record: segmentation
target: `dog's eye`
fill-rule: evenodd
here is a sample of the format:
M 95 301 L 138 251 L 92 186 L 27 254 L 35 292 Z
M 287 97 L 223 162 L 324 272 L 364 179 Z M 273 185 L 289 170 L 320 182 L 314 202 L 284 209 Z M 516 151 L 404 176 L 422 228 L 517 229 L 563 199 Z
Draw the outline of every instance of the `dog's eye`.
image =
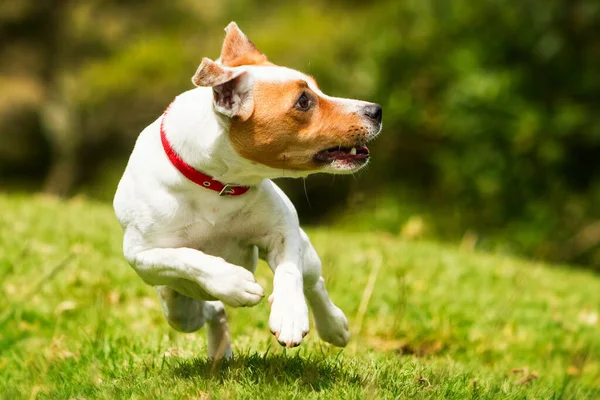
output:
M 298 99 L 294 107 L 302 111 L 306 111 L 310 109 L 312 105 L 312 101 L 311 100 L 307 94 L 303 92 L 301 96 Z

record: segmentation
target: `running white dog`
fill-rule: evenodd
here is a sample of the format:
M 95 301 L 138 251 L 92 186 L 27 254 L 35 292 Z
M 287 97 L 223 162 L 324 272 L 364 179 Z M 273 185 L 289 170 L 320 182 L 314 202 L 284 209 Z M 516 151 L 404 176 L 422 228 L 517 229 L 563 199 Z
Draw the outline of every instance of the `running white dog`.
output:
M 342 174 L 357 171 L 368 163 L 369 152 L 365 144 L 380 133 L 382 112 L 380 105 L 354 100 L 330 97 L 320 91 L 314 79 L 297 71 L 271 64 L 233 22 L 227 28 L 220 58 L 215 62 L 205 57 L 191 81 L 198 87 L 178 96 L 160 118 L 146 128 L 139 137 L 115 195 L 114 210 L 124 230 L 124 253 L 127 260 L 145 282 L 156 287 L 167 321 L 177 331 L 194 332 L 208 322 L 208 348 L 210 358 L 231 357 L 231 346 L 224 304 L 236 307 L 257 305 L 265 294 L 253 276 L 259 255 L 267 261 L 274 274 L 269 327 L 281 345 L 291 347 L 299 345 L 309 330 L 307 299 L 313 312 L 317 330 L 322 339 L 337 346 L 345 346 L 350 338 L 346 316 L 330 300 L 321 275 L 321 263 L 307 236 L 301 228 L 293 205 L 281 190 L 269 179 L 283 176 L 302 177 L 319 172 Z

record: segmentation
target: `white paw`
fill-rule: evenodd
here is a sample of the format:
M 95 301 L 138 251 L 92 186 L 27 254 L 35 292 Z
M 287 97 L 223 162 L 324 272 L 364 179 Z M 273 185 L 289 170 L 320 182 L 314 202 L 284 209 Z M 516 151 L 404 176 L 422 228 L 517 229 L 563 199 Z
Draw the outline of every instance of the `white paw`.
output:
M 216 269 L 214 274 L 203 279 L 203 285 L 207 293 L 226 304 L 234 307 L 253 306 L 260 302 L 264 295 L 263 289 L 256 281 L 252 273 L 244 268 L 226 263 L 224 263 Z
M 274 294 L 269 297 L 269 301 L 271 304 L 271 311 L 269 321 L 270 330 L 281 345 L 290 348 L 300 345 L 304 336 L 309 332 L 309 323 L 308 308 L 304 299 L 302 292 L 298 294 L 290 293 L 280 293 Z
M 315 317 L 315 324 L 320 338 L 325 341 L 339 347 L 345 347 L 350 339 L 350 333 L 348 329 L 348 322 L 343 312 L 338 307 L 334 306 L 327 315 L 321 316 L 318 318 Z

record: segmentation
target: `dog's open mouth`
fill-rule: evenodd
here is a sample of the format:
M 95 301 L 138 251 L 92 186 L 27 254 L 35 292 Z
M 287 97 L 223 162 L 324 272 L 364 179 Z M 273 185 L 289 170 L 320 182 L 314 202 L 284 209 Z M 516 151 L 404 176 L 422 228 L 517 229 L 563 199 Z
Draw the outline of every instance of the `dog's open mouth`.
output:
M 347 147 L 339 146 L 326 149 L 319 152 L 314 156 L 315 160 L 324 163 L 330 163 L 334 161 L 344 161 L 357 162 L 366 161 L 369 157 L 369 150 L 365 144 L 353 147 Z

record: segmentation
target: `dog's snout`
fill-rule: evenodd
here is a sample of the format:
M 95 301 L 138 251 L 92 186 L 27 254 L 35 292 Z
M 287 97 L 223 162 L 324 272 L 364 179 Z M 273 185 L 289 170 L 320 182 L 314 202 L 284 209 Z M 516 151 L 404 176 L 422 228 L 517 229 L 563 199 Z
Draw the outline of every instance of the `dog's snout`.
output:
M 382 107 L 378 104 L 369 104 L 364 107 L 363 112 L 365 116 L 378 123 L 381 123 L 382 119 Z

